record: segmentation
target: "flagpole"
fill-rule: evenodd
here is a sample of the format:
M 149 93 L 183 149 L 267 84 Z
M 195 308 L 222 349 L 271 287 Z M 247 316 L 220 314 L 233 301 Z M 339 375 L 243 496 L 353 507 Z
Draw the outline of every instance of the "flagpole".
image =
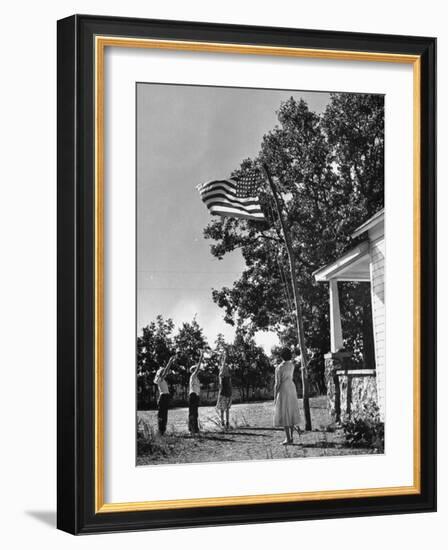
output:
M 296 322 L 298 341 L 301 357 L 301 369 L 303 396 L 303 406 L 305 418 L 305 430 L 309 431 L 312 429 L 309 398 L 308 375 L 308 355 L 305 342 L 302 311 L 296 273 L 296 263 L 293 250 L 290 232 L 283 215 L 277 190 L 267 167 L 264 163 L 263 169 L 272 192 L 282 231 L 289 261 L 291 278 L 296 314 Z

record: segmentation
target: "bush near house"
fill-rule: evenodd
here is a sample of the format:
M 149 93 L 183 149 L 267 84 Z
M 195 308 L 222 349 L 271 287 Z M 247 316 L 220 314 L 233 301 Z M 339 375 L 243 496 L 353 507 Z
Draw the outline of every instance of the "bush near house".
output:
M 350 417 L 346 417 L 342 423 L 342 427 L 347 445 L 352 448 L 367 447 L 374 449 L 380 453 L 384 452 L 384 422 L 381 420 L 377 403 L 373 400 L 368 400 L 355 411 L 351 413 Z

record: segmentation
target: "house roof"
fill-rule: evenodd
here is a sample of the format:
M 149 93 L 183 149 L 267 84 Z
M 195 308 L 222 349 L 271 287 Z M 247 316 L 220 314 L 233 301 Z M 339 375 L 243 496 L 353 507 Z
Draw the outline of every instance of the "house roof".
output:
M 316 281 L 321 282 L 332 280 L 347 281 L 370 281 L 369 241 L 365 240 L 341 256 L 333 262 L 315 271 L 313 275 Z M 351 237 L 355 238 L 369 231 L 384 222 L 384 208 L 376 213 L 354 231 Z
M 356 229 L 350 237 L 355 238 L 361 235 L 384 221 L 384 207 Z
M 335 261 L 319 269 L 313 273 L 316 281 L 321 282 L 332 280 L 347 281 L 370 281 L 369 241 L 364 241 L 341 256 Z

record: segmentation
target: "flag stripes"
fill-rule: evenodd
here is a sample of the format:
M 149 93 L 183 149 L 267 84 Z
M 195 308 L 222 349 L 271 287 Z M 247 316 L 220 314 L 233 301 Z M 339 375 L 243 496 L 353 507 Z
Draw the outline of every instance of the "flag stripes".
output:
M 266 220 L 261 208 L 257 193 L 257 189 L 260 183 L 259 177 L 251 175 L 237 179 L 213 180 L 200 184 L 197 188 L 203 201 L 208 208 L 211 214 L 225 216 L 257 220 Z

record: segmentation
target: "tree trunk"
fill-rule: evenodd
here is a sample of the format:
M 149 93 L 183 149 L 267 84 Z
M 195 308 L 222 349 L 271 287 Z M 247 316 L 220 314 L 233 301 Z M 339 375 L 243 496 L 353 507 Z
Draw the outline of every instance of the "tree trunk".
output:
M 277 191 L 271 177 L 267 167 L 263 165 L 273 196 L 282 229 L 290 266 L 291 279 L 296 312 L 296 322 L 299 348 L 300 350 L 302 367 L 301 368 L 303 395 L 303 404 L 305 419 L 305 430 L 311 431 L 312 427 L 309 400 L 308 367 L 308 356 L 305 341 L 302 312 L 296 274 L 296 264 L 290 234 L 284 219 Z

